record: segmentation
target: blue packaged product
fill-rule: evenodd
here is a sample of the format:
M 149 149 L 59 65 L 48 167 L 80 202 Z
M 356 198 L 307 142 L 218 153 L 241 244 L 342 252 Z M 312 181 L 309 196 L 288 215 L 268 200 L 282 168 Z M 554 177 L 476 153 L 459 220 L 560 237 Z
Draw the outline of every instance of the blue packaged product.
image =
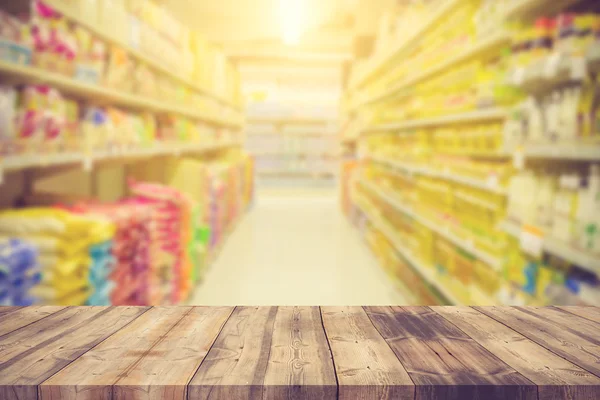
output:
M 33 299 L 29 297 L 27 292 L 41 281 L 41 273 L 37 263 L 37 252 L 33 246 L 19 239 L 5 239 L 0 241 L 0 304 L 5 305 L 26 305 L 33 304 Z

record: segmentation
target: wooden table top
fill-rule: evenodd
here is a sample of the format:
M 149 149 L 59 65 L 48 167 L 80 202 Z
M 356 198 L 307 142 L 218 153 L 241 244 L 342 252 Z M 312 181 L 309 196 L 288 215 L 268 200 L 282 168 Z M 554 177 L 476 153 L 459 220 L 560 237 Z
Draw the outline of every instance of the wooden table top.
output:
M 155 307 L 0 307 L 0 399 L 293 399 L 569 399 L 600 399 L 600 308 L 581 307 Z

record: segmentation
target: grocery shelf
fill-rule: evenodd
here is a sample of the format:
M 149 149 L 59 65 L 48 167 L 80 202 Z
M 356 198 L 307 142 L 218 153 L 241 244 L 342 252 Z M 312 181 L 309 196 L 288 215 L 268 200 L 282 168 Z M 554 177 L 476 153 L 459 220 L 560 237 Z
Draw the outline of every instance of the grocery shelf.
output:
M 12 155 L 0 160 L 0 172 L 5 171 L 12 171 L 36 167 L 41 167 L 65 165 L 81 163 L 87 168 L 91 168 L 93 162 L 106 160 L 148 157 L 164 155 L 175 155 L 213 151 L 233 146 L 239 146 L 238 142 L 231 141 L 225 142 L 217 144 L 161 144 L 148 148 L 110 151 L 105 150 L 92 152 L 88 154 L 81 152 L 49 153 L 47 154 L 40 153 L 32 154 Z
M 508 5 L 504 13 L 504 19 L 507 20 L 526 17 L 536 12 L 542 12 L 546 15 L 550 15 L 558 11 L 566 8 L 582 0 L 554 0 L 550 1 L 546 0 L 513 0 L 512 4 Z
M 453 66 L 467 60 L 478 56 L 486 52 L 497 48 L 503 45 L 510 43 L 511 39 L 509 34 L 505 32 L 501 32 L 484 39 L 479 40 L 454 56 L 449 58 L 443 62 L 416 74 L 387 89 L 381 93 L 371 96 L 358 104 L 353 108 L 359 108 L 363 106 L 377 102 L 393 96 L 403 90 L 411 87 L 429 78 L 447 70 Z
M 306 177 L 331 178 L 335 177 L 335 173 L 331 172 L 322 171 L 318 171 L 286 170 L 280 170 L 274 169 L 270 170 L 257 168 L 256 173 L 263 176 L 283 176 Z
M 492 192 L 498 194 L 503 195 L 507 195 L 507 190 L 499 185 L 496 180 L 492 180 L 486 181 L 462 176 L 454 174 L 448 171 L 438 171 L 424 167 L 413 166 L 403 163 L 387 159 L 383 157 L 370 156 L 366 158 L 374 161 L 392 168 L 393 169 L 411 175 L 420 175 L 444 179 L 475 188 Z
M 584 143 L 568 144 L 556 143 L 540 144 L 534 145 L 535 144 L 524 145 L 523 152 L 525 158 L 537 159 L 559 159 L 568 160 L 591 161 L 600 161 L 600 143 L 597 142 L 593 143 Z
M 486 121 L 491 120 L 502 120 L 508 116 L 509 110 L 505 108 L 489 108 L 462 113 L 443 116 L 430 118 L 410 120 L 402 122 L 376 125 L 365 129 L 365 132 L 367 132 L 401 131 L 406 130 L 457 123 Z
M 543 238 L 543 248 L 544 252 L 557 256 L 580 267 L 596 274 L 600 274 L 600 256 L 592 254 L 583 250 L 578 249 L 569 244 L 554 238 L 551 236 L 545 235 Z M 520 238 L 521 234 L 521 225 L 515 222 L 506 220 L 499 224 L 499 228 L 514 237 Z
M 329 159 L 338 157 L 338 154 L 330 153 L 305 152 L 296 153 L 274 152 L 260 152 L 256 153 L 252 153 L 253 156 L 258 157 L 276 157 L 287 158 L 285 157 L 294 158 L 324 158 Z
M 442 284 L 440 284 L 439 279 L 436 277 L 435 272 L 432 267 L 428 267 L 414 256 L 411 251 L 401 244 L 403 240 L 399 240 L 396 233 L 383 221 L 381 219 L 374 216 L 361 207 L 362 211 L 377 230 L 384 234 L 391 243 L 396 251 L 402 256 L 425 281 L 433 287 L 452 305 L 463 305 L 460 300 L 457 299 L 455 295 Z
M 498 258 L 491 255 L 486 252 L 476 248 L 471 240 L 464 239 L 451 232 L 448 228 L 421 216 L 409 206 L 402 204 L 396 199 L 386 193 L 377 187 L 372 183 L 362 179 L 361 184 L 366 187 L 396 209 L 401 212 L 409 216 L 419 223 L 443 237 L 455 245 L 462 248 L 466 251 L 484 262 L 496 271 L 500 271 L 503 262 Z
M 223 105 L 227 106 L 241 112 L 241 107 L 233 104 L 229 101 L 211 92 L 195 83 L 190 79 L 183 76 L 173 71 L 168 67 L 149 57 L 144 54 L 113 35 L 105 28 L 100 27 L 88 20 L 73 8 L 75 6 L 70 6 L 63 0 L 46 0 L 46 3 L 70 20 L 87 29 L 102 40 L 121 47 L 134 57 L 156 70 L 205 96 L 209 97 Z
M 0 74 L 5 79 L 15 80 L 21 83 L 37 83 L 49 85 L 68 95 L 92 101 L 96 103 L 107 104 L 144 111 L 171 113 L 223 126 L 241 127 L 240 121 L 232 121 L 215 116 L 209 112 L 196 110 L 189 107 L 178 106 L 168 102 L 154 100 L 143 96 L 122 92 L 117 90 L 83 82 L 67 76 L 45 70 L 37 67 L 4 62 L 0 60 Z
M 514 69 L 508 76 L 508 83 L 512 85 L 521 87 L 529 91 L 534 92 L 546 91 L 557 85 L 577 81 L 581 82 L 587 78 L 587 71 L 597 72 L 600 68 L 600 44 L 597 43 L 590 46 L 585 56 L 581 58 L 576 58 L 557 52 L 533 62 L 527 66 Z
M 383 269 L 387 276 L 393 283 L 395 285 L 405 301 L 403 304 L 408 305 L 417 305 L 418 303 L 414 295 L 411 291 L 402 280 L 392 274 L 386 269 Z M 370 251 L 373 252 L 372 248 L 370 247 L 368 239 L 363 235 L 360 234 L 361 232 L 355 229 L 356 234 L 360 237 Z M 371 220 L 371 216 L 370 216 L 361 208 L 357 206 L 368 219 Z M 391 241 L 391 237 L 387 239 Z
M 373 60 L 373 66 L 365 70 L 352 84 L 350 90 L 354 90 L 363 85 L 375 75 L 379 75 L 382 70 L 390 64 L 395 58 L 415 44 L 425 33 L 434 27 L 438 21 L 454 8 L 460 4 L 460 0 L 446 0 L 441 6 L 434 11 L 430 18 L 420 25 L 418 29 L 411 32 L 390 51 Z
M 247 118 L 247 122 L 250 124 L 270 124 L 293 125 L 301 125 L 305 124 L 310 125 L 319 125 L 336 124 L 338 121 L 332 118 L 306 117 L 300 116 L 278 117 L 263 117 L 248 115 Z

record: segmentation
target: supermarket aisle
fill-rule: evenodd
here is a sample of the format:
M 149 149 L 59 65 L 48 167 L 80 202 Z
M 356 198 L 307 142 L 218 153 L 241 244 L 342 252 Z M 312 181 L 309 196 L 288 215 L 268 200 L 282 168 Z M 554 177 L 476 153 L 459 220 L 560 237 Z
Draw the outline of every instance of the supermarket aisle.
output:
M 190 303 L 200 305 L 370 305 L 405 304 L 358 234 L 340 212 L 336 193 L 329 190 L 312 193 L 274 192 L 258 192 L 255 206 L 232 234 L 219 257 L 208 272 L 205 280 L 198 289 Z

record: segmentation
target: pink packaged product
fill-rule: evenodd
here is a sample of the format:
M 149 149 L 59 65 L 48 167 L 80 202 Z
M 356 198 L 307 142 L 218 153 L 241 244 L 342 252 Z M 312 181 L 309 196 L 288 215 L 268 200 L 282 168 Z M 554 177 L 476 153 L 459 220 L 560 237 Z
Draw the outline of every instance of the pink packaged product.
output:
M 113 239 L 112 254 L 115 260 L 115 266 L 110 278 L 115 283 L 115 287 L 111 294 L 111 305 L 146 305 L 151 304 L 150 281 L 152 258 L 151 249 L 152 231 L 152 210 L 153 209 L 125 201 L 111 204 L 78 204 L 77 209 L 82 212 L 101 215 L 110 219 L 116 226 L 116 232 Z
M 137 201 L 142 204 L 152 204 L 156 208 L 158 216 L 156 232 L 160 248 L 164 252 L 173 256 L 171 288 L 171 301 L 175 304 L 179 303 L 183 298 L 185 294 L 186 268 L 186 250 L 187 242 L 183 239 L 186 237 L 181 228 L 185 225 L 181 222 L 184 215 L 183 207 L 185 203 L 185 198 L 180 192 L 172 188 L 162 185 L 137 182 L 131 181 L 129 185 L 131 191 Z
M 57 90 L 46 86 L 26 86 L 20 93 L 19 106 L 15 121 L 15 141 L 17 148 L 17 152 L 29 152 L 56 151 L 62 149 L 67 128 L 68 104 Z
M 73 33 L 67 20 L 43 1 L 35 0 L 32 7 L 31 22 L 30 20 L 34 51 L 33 58 L 34 64 L 44 69 L 72 76 L 75 74 L 76 61 L 78 53 L 77 39 Z

